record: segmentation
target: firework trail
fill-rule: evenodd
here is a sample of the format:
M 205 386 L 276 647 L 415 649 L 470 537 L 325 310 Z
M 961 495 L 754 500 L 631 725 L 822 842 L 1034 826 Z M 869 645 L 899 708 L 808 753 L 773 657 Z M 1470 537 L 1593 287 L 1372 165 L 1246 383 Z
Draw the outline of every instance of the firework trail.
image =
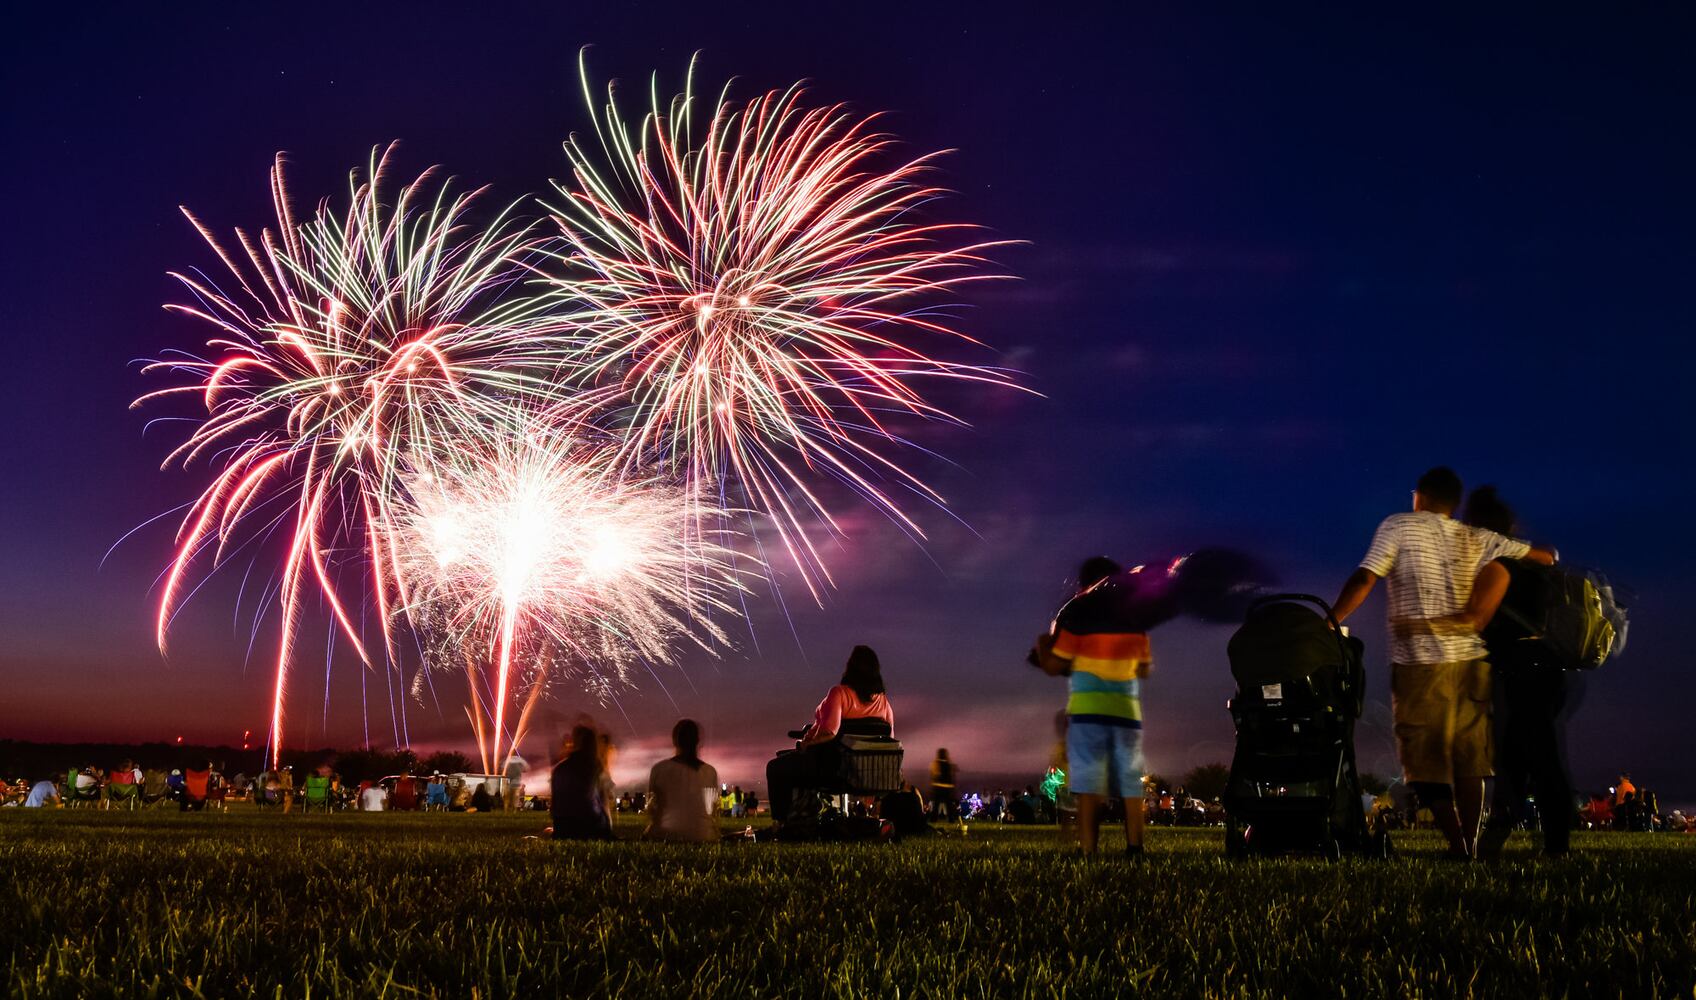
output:
M 810 589 L 829 581 L 815 534 L 841 532 L 814 477 L 842 482 L 916 536 L 924 534 L 892 496 L 891 483 L 941 505 L 941 498 L 888 454 L 901 440 L 887 422 L 891 414 L 955 420 L 919 391 L 927 378 L 1010 386 L 1006 372 L 932 357 L 925 346 L 976 343 L 949 325 L 936 306 L 962 284 L 989 278 L 984 253 L 1000 243 L 962 241 L 975 227 L 915 221 L 915 210 L 943 193 L 928 183 L 931 155 L 883 166 L 895 142 L 869 117 L 857 117 L 841 106 L 807 109 L 801 88 L 769 92 L 737 106 L 723 92 L 699 125 L 693 86 L 663 104 L 655 89 L 640 122 L 632 125 L 611 95 L 600 108 L 580 64 L 584 98 L 595 121 L 594 144 L 573 137 L 564 147 L 572 170 L 550 209 L 562 235 L 560 294 L 581 337 L 574 343 L 582 374 L 617 401 L 626 464 L 669 466 L 692 483 L 722 482 L 733 500 L 767 514 Z
M 527 662 L 532 703 L 552 661 L 568 661 L 588 668 L 597 687 L 622 679 L 632 664 L 666 662 L 680 639 L 708 648 L 727 639 L 714 617 L 738 614 L 725 598 L 741 588 L 725 548 L 697 533 L 701 502 L 676 485 L 623 472 L 611 447 L 588 445 L 553 420 L 540 420 L 519 431 L 478 435 L 417 465 L 396 508 L 397 565 L 408 600 L 398 611 L 431 633 L 445 663 L 487 661 L 493 700 L 492 750 L 484 750 L 491 765 L 499 767 L 507 732 L 507 703 Z M 506 743 L 514 747 L 524 737 L 522 716 Z
M 352 174 L 350 204 L 340 216 L 323 204 L 303 223 L 292 216 L 281 156 L 270 173 L 277 228 L 254 235 L 237 229 L 233 250 L 184 209 L 229 272 L 228 288 L 201 274 L 174 274 L 195 301 L 166 308 L 211 326 L 206 356 L 178 355 L 148 365 L 185 381 L 135 401 L 192 393 L 204 405 L 205 416 L 164 464 L 218 463 L 211 483 L 189 507 L 177 534 L 177 551 L 165 575 L 156 619 L 160 650 L 197 562 L 216 568 L 240 541 L 279 525 L 289 536 L 276 598 L 281 610 L 270 732 L 273 761 L 282 744 L 284 700 L 303 598 L 315 588 L 365 665 L 373 661 L 351 611 L 373 599 L 386 622 L 398 588 L 393 571 L 393 544 L 381 534 L 405 452 L 431 448 L 501 396 L 553 397 L 561 364 L 536 297 L 506 294 L 525 278 L 536 243 L 531 227 L 510 221 L 510 206 L 485 228 L 470 229 L 465 218 L 479 191 L 453 194 L 428 171 L 390 197 L 382 187 L 389 151 L 374 152 L 364 181 Z M 337 584 L 345 567 L 363 583 L 348 597 Z M 393 635 L 385 630 L 389 664 L 394 662 Z

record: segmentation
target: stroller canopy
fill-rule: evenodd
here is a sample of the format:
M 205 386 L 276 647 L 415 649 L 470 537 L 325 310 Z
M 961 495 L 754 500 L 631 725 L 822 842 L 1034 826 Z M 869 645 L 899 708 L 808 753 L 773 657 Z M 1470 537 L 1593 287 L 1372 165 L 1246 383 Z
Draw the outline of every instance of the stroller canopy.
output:
M 1326 704 L 1358 717 L 1363 690 L 1360 641 L 1342 636 L 1328 624 L 1328 607 L 1317 599 L 1300 595 L 1282 595 L 1258 601 L 1250 610 L 1245 621 L 1228 643 L 1227 654 L 1239 692 L 1256 692 L 1275 685 L 1306 688 Z M 1327 615 L 1322 615 L 1308 603 L 1325 608 Z

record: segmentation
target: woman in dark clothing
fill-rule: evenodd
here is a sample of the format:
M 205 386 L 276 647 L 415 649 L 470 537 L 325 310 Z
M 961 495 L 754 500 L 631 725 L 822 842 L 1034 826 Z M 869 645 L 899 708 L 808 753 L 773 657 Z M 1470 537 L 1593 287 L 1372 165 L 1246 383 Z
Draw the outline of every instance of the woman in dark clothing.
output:
M 1567 698 L 1566 674 L 1539 642 L 1529 641 L 1532 633 L 1499 608 L 1534 609 L 1542 602 L 1536 583 L 1518 560 L 1495 560 L 1481 569 L 1463 619 L 1483 635 L 1492 667 L 1495 750 L 1495 785 L 1490 818 L 1479 840 L 1479 857 L 1498 856 L 1517 820 L 1527 812 L 1527 800 L 1534 795 L 1543 834 L 1545 855 L 1566 855 L 1575 818 L 1571 782 L 1565 765 L 1560 717 Z M 1463 519 L 1466 523 L 1515 538 L 1515 516 L 1490 485 L 1475 489 L 1468 499 Z
M 602 766 L 597 732 L 589 725 L 579 724 L 573 728 L 569 752 L 554 766 L 551 777 L 551 809 L 554 839 L 613 840 L 609 818 L 604 807 L 601 786 Z

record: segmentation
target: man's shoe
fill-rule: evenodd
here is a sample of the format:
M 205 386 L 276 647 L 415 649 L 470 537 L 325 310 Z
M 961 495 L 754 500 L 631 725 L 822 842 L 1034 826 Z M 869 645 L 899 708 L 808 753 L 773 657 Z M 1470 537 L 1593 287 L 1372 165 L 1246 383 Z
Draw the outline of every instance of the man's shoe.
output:
M 1144 860 L 1145 856 L 1144 846 L 1140 844 L 1133 844 L 1126 847 L 1124 854 L 1126 859 L 1130 861 L 1137 862 Z

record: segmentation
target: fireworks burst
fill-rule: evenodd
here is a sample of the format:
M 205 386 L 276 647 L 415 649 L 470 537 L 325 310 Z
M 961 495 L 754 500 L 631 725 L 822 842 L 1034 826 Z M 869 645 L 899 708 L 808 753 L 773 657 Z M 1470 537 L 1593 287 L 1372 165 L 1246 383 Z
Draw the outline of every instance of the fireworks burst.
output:
M 995 276 L 980 272 L 993 242 L 960 242 L 971 226 L 912 222 L 914 210 L 943 193 L 927 182 L 931 155 L 881 167 L 895 143 L 870 117 L 857 117 L 841 106 L 807 109 L 800 87 L 766 93 L 738 106 L 722 94 L 698 130 L 692 86 L 664 105 L 655 91 L 639 124 L 631 125 L 610 93 L 598 114 L 585 70 L 582 89 L 595 119 L 595 147 L 573 138 L 565 146 L 573 177 L 555 185 L 561 200 L 552 210 L 566 243 L 561 294 L 576 304 L 583 372 L 620 399 L 626 464 L 677 467 L 692 483 L 723 482 L 744 502 L 769 516 L 810 587 L 829 580 L 810 523 L 840 533 L 814 476 L 842 482 L 919 537 L 924 532 L 899 506 L 887 485 L 897 483 L 940 505 L 942 499 L 888 453 L 900 440 L 887 423 L 891 413 L 954 420 L 920 393 L 918 382 L 934 377 L 1008 385 L 1005 372 L 932 357 L 921 344 L 970 341 L 935 310 L 938 299 L 962 284 Z
M 516 658 L 529 657 L 532 691 L 546 680 L 547 663 L 561 658 L 587 666 L 601 683 L 621 679 L 634 662 L 667 662 L 678 639 L 709 646 L 726 639 L 714 616 L 737 614 L 724 598 L 738 587 L 729 550 L 696 534 L 701 502 L 659 480 L 622 475 L 610 449 L 587 446 L 545 420 L 521 432 L 484 435 L 421 466 L 411 478 L 406 500 L 398 504 L 398 565 L 407 599 L 400 611 L 416 622 L 426 622 L 447 659 L 465 655 L 472 665 L 486 656 L 493 700 L 493 748 L 484 753 L 498 767 Z M 516 746 L 524 732 L 521 716 L 507 745 Z
M 943 193 L 928 182 L 933 156 L 892 160 L 894 139 L 841 106 L 807 108 L 799 86 L 734 105 L 723 92 L 702 118 L 692 88 L 628 121 L 610 95 L 598 113 L 583 75 L 598 143 L 567 142 L 571 174 L 550 211 L 559 235 L 545 238 L 506 208 L 484 227 L 469 223 L 476 192 L 454 193 L 427 172 L 391 195 L 382 187 L 389 150 L 377 151 L 340 215 L 323 205 L 302 222 L 292 216 L 280 158 L 271 175 L 277 227 L 222 244 L 190 214 L 230 277 L 177 274 L 193 301 L 167 307 L 213 327 L 206 356 L 176 355 L 148 365 L 180 380 L 139 400 L 193 393 L 206 412 L 164 464 L 216 463 L 210 483 L 183 515 L 158 607 L 158 644 L 192 586 L 249 544 L 277 535 L 288 540 L 275 595 L 280 610 L 270 736 L 273 762 L 282 745 L 285 697 L 304 602 L 317 594 L 366 666 L 376 665 L 358 620 L 371 607 L 382 621 L 384 670 L 401 670 L 395 638 L 410 630 L 432 664 L 466 663 L 475 725 L 488 763 L 522 737 L 530 706 L 562 662 L 596 687 L 623 679 L 634 664 L 665 662 L 679 642 L 721 643 L 744 572 L 764 570 L 728 548 L 734 518 L 766 517 L 814 595 L 831 582 L 818 543 L 844 529 L 832 513 L 834 491 L 845 485 L 917 537 L 924 533 L 895 499 L 906 490 L 939 505 L 943 499 L 898 461 L 906 419 L 956 420 L 925 393 L 941 381 L 1012 386 L 1008 372 L 942 356 L 972 342 L 940 309 L 962 284 L 994 277 L 972 226 L 920 221 L 921 208 Z M 404 675 L 396 743 L 405 741 Z M 514 723 L 508 701 L 527 690 Z
M 372 598 L 385 618 L 394 590 L 391 543 L 380 535 L 403 453 L 428 448 L 499 394 L 549 396 L 559 376 L 537 299 L 505 294 L 528 274 L 524 260 L 536 247 L 530 227 L 509 222 L 509 208 L 486 227 L 471 230 L 464 219 L 479 191 L 452 195 L 426 172 L 387 204 L 379 192 L 389 151 L 373 157 L 366 180 L 352 177 L 350 205 L 339 218 L 324 204 L 303 224 L 292 217 L 280 156 L 270 175 L 278 228 L 253 235 L 236 230 L 236 252 L 220 244 L 209 229 L 183 210 L 220 258 L 235 283 L 228 291 L 206 276 L 173 273 L 192 294 L 195 303 L 166 306 L 214 327 L 207 357 L 177 356 L 148 365 L 186 378 L 187 383 L 149 393 L 135 403 L 185 393 L 199 396 L 207 414 L 164 465 L 205 457 L 223 463 L 181 523 L 158 608 L 156 633 L 161 650 L 192 566 L 204 557 L 221 564 L 246 529 L 286 525 L 291 532 L 278 595 L 281 610 L 270 733 L 273 756 L 281 746 L 284 698 L 303 596 L 313 584 L 364 663 L 373 661 L 351 611 Z M 336 584 L 344 561 L 367 583 L 345 597 Z

